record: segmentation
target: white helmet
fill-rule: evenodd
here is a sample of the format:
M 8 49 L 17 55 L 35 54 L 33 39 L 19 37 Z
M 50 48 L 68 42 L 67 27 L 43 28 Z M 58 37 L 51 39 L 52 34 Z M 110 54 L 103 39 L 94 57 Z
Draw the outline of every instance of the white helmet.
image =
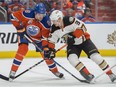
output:
M 53 20 L 58 20 L 59 18 L 63 19 L 64 15 L 63 14 L 60 10 L 54 10 L 50 15 L 50 19 Z

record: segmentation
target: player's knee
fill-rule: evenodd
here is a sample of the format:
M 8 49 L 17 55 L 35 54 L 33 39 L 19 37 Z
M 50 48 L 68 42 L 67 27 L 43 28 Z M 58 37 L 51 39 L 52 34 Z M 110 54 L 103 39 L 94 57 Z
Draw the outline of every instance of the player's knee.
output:
M 24 55 L 25 56 L 28 50 L 28 45 L 26 44 L 21 44 L 20 46 L 19 44 L 18 53 Z
M 74 67 L 80 62 L 77 55 L 75 54 L 70 54 L 68 57 L 68 59 L 72 66 L 74 66 Z
M 94 54 L 90 55 L 90 59 L 92 59 L 95 63 L 99 65 L 100 64 L 102 63 L 104 59 L 102 57 L 99 53 L 92 53 Z
M 45 59 L 46 64 L 49 65 L 54 64 L 54 61 L 49 59 Z

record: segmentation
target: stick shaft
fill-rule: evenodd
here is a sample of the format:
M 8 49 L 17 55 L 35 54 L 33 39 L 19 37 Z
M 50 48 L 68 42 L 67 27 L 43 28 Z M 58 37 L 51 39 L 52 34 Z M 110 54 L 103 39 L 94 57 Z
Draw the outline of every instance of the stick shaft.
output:
M 94 80 L 95 81 L 107 72 L 112 69 L 116 66 L 116 64 L 114 65 L 111 67 L 110 67 L 102 72 L 101 74 L 97 76 Z

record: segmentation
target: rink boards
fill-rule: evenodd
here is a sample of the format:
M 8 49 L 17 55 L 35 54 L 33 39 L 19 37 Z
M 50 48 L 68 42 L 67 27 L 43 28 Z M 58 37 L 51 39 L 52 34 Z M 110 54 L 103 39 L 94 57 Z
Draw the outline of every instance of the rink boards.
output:
M 112 39 L 112 43 L 113 44 L 108 43 L 109 39 L 108 40 L 108 36 L 116 37 L 116 23 L 88 23 L 86 24 L 87 26 L 88 32 L 90 33 L 92 41 L 93 41 L 99 50 L 102 56 L 116 56 L 116 42 L 115 40 L 116 38 L 113 39 L 113 38 L 110 38 L 110 40 Z M 18 47 L 17 42 L 17 36 L 16 31 L 12 24 L 0 24 L 0 58 L 6 58 L 10 57 L 11 58 L 15 56 L 16 51 Z M 25 56 L 28 57 L 40 57 L 40 54 L 35 52 L 35 48 L 31 43 L 29 46 L 29 51 L 27 55 Z M 66 48 L 64 48 L 64 49 L 58 52 L 57 55 L 59 57 L 66 57 Z M 65 43 L 59 43 L 61 42 L 57 43 L 56 48 L 57 49 L 63 45 Z M 82 52 L 81 56 L 86 56 L 84 52 Z M 115 44 L 113 43 L 114 41 L 115 43 Z

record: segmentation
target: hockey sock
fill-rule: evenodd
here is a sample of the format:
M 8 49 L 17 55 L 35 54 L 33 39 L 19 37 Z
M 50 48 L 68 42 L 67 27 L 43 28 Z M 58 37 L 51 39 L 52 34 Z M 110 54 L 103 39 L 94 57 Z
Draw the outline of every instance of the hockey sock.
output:
M 95 53 L 90 56 L 90 57 L 98 66 L 99 64 L 99 66 L 103 71 L 107 69 L 109 66 L 107 63 L 102 57 L 99 53 Z M 108 75 L 112 74 L 112 71 L 110 69 L 109 71 L 105 73 Z
M 87 70 L 87 69 L 82 62 L 80 62 L 74 67 L 79 71 L 81 71 L 88 75 L 91 73 Z
M 85 79 L 89 80 L 90 79 L 89 74 L 90 76 L 90 73 L 87 68 L 86 68 L 82 62 L 80 62 L 76 65 L 75 69 L 76 68 Z
M 58 70 L 56 64 L 52 61 L 54 60 L 45 59 L 45 61 L 48 66 L 50 71 L 54 73 L 58 72 Z
M 100 65 L 99 63 L 99 65 L 102 70 L 106 70 L 109 66 L 104 59 Z M 108 75 L 112 74 L 112 71 L 110 69 L 109 71 L 105 73 Z
M 54 73 L 58 72 L 58 70 L 56 65 L 53 60 L 47 59 L 46 57 L 45 61 L 47 65 L 48 66 L 50 71 Z M 41 55 L 44 59 L 44 53 L 42 52 L 40 52 Z
M 18 69 L 18 68 L 20 65 L 22 61 L 28 50 L 28 45 L 26 44 L 21 44 L 21 46 L 20 44 L 17 52 L 15 56 L 15 60 L 14 58 L 12 66 L 11 69 L 11 71 L 15 71 L 15 73 Z

